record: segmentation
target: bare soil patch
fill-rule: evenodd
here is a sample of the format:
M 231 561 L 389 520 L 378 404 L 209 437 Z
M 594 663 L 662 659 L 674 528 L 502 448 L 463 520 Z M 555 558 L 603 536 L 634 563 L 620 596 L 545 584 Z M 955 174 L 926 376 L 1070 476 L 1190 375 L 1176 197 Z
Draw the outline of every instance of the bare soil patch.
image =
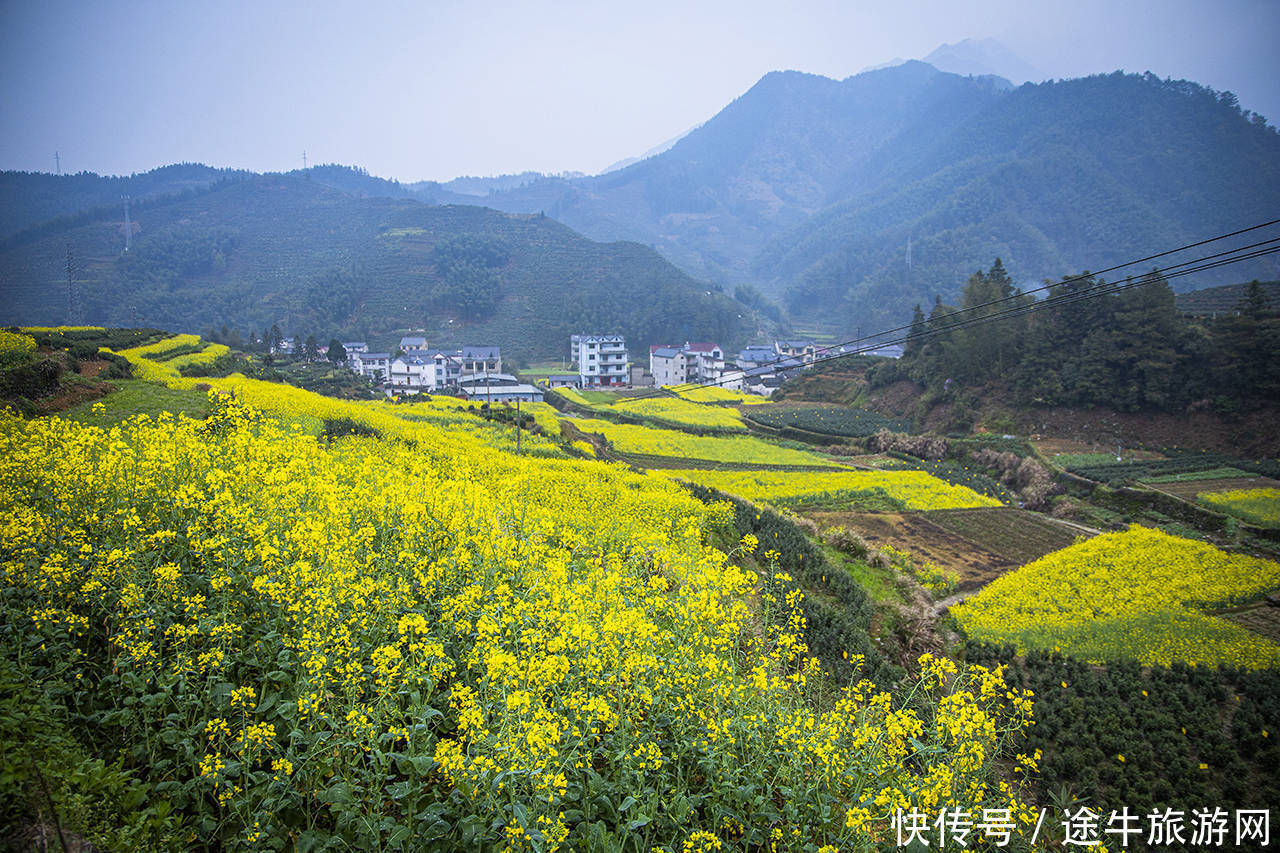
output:
M 1050 553 L 1072 545 L 1078 537 L 1085 535 L 1080 529 L 1068 526 L 1051 518 L 1029 511 L 1011 508 L 974 508 L 962 509 L 935 510 L 926 513 L 928 520 L 942 528 L 966 539 L 979 547 L 1013 562 L 1020 566 L 1038 559 Z
M 110 366 L 109 362 L 101 360 L 79 361 L 79 373 L 82 377 L 92 379 L 96 378 L 105 370 Z
M 1116 444 L 1103 445 L 1095 441 L 1088 441 L 1060 438 L 1035 438 L 1032 442 L 1033 447 L 1051 462 L 1054 457 L 1061 454 L 1110 453 L 1116 452 Z M 1150 460 L 1166 458 L 1164 454 L 1155 451 L 1130 449 L 1126 448 L 1122 452 L 1125 460 Z
M 996 415 L 1013 421 L 1014 432 L 1074 442 L 1085 446 L 1070 452 L 1112 449 L 1119 443 L 1126 448 L 1186 448 L 1203 449 L 1246 458 L 1274 457 L 1280 453 L 1280 431 L 1274 427 L 1280 417 L 1280 406 L 1264 406 L 1229 419 L 1204 410 L 1181 413 L 1149 412 L 1128 413 L 1099 408 L 1031 408 L 1011 410 L 1000 401 L 1000 394 L 989 394 L 980 415 Z M 904 380 L 875 391 L 869 407 L 884 414 L 902 417 L 914 416 L 924 388 Z M 950 431 L 950 405 L 937 404 L 916 427 L 944 432 Z
M 1220 614 L 1221 618 L 1234 622 L 1274 642 L 1280 643 L 1280 607 L 1276 607 L 1265 604 L 1259 604 L 1243 610 L 1230 613 Z
M 980 588 L 1001 575 L 1022 564 L 1014 560 L 989 550 L 932 522 L 922 513 L 872 513 L 824 510 L 805 512 L 804 515 L 823 527 L 843 526 L 857 533 L 874 546 L 889 545 L 955 574 L 960 578 L 957 589 L 961 591 Z
M 65 384 L 59 388 L 58 392 L 35 401 L 35 406 L 40 415 L 45 415 L 65 411 L 87 401 L 98 399 L 105 396 L 115 390 L 111 384 L 106 382 L 78 382 L 74 384 Z

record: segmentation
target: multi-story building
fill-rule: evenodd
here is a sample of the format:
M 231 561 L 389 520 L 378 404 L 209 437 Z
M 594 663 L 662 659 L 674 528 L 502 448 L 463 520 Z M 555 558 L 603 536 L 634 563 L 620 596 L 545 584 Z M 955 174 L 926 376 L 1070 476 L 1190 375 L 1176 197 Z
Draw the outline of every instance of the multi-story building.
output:
M 686 355 L 682 349 L 666 346 L 650 346 L 650 372 L 654 379 L 654 384 L 659 387 L 684 384 L 688 373 Z
M 496 346 L 482 346 L 470 345 L 462 348 L 456 355 L 461 364 L 460 371 L 462 376 L 490 373 L 500 373 L 502 368 L 500 348 Z
M 571 353 L 577 365 L 580 384 L 584 387 L 595 386 L 620 386 L 626 384 L 628 356 L 624 337 L 619 335 L 572 335 L 571 340 Z
M 650 369 L 655 385 L 660 386 L 678 385 L 693 382 L 717 382 L 724 373 L 725 365 L 723 348 L 713 343 L 695 343 L 687 342 L 682 346 L 651 346 L 650 351 Z
M 688 381 L 694 381 L 704 383 L 713 383 L 719 381 L 725 370 L 724 350 L 718 344 L 710 343 L 694 343 L 686 342 L 684 348 L 688 373 Z
M 343 348 L 346 354 L 346 361 L 350 367 L 353 363 L 356 355 L 368 353 L 369 349 L 368 344 L 363 341 L 342 342 Z
M 798 359 L 805 364 L 810 364 L 815 360 L 817 347 L 812 340 L 777 340 L 775 344 L 775 352 L 780 356 Z
M 410 356 L 422 357 L 427 354 L 428 348 L 426 339 L 424 337 L 410 336 L 405 336 L 400 339 L 399 348 L 405 355 Z
M 352 361 L 352 369 L 357 373 L 368 378 L 376 383 L 384 381 L 390 376 L 390 370 L 391 354 L 385 352 L 377 353 L 365 352 L 356 354 Z
M 391 359 L 385 381 L 387 388 L 394 391 L 414 393 L 423 390 L 433 390 L 434 366 L 430 360 L 417 356 L 402 355 Z
M 452 351 L 422 349 L 412 355 L 408 354 L 390 358 L 383 354 L 371 354 L 388 358 L 385 366 L 380 362 L 373 367 L 382 368 L 382 377 L 389 389 L 405 393 L 432 392 L 455 387 L 465 378 L 474 376 L 497 375 L 501 368 L 500 348 L 496 346 L 465 346 L 461 349 Z M 362 362 L 371 358 L 370 353 L 357 356 Z M 367 370 L 357 370 L 364 375 L 370 375 Z

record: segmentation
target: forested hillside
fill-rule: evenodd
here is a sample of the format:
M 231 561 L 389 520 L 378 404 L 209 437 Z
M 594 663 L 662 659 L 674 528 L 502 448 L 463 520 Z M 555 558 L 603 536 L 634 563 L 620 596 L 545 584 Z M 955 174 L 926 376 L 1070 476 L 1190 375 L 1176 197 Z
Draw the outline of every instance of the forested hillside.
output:
M 1059 277 L 1082 268 L 1099 269 L 1271 219 L 1280 201 L 1280 136 L 1260 118 L 1242 113 L 1232 96 L 1180 81 L 1116 74 L 1078 80 L 1023 86 L 993 101 L 961 123 L 928 137 L 901 138 L 866 164 L 865 175 L 879 181 L 780 237 L 758 257 L 758 270 L 776 280 L 800 282 L 790 293 L 791 309 L 802 313 L 838 307 L 852 317 L 904 317 L 913 302 L 952 301 L 969 274 L 997 254 L 1031 281 Z M 1243 270 L 1210 273 L 1178 283 L 1186 288 L 1237 280 L 1242 276 L 1275 277 L 1272 258 Z
M 1110 283 L 1092 276 L 1074 277 L 1050 288 L 1038 305 L 1033 295 L 1019 295 L 999 258 L 989 270 L 970 276 L 958 308 L 937 302 L 926 317 L 918 305 L 903 359 L 878 366 L 870 376 L 879 387 L 906 377 L 927 387 L 935 400 L 953 402 L 992 393 L 1019 407 L 1067 406 L 1111 408 L 1122 412 L 1211 410 L 1227 417 L 1280 399 L 1280 316 L 1258 281 L 1247 286 L 1232 310 L 1217 318 L 1192 318 L 1178 312 L 1170 285 L 1157 271 L 1137 281 Z M 1037 308 L 1033 312 L 996 319 L 998 313 L 1018 304 Z
M 0 286 L 7 323 L 57 324 L 73 315 L 88 322 L 124 325 L 141 324 L 196 331 L 224 326 L 257 331 L 277 323 L 284 331 L 378 338 L 406 328 L 426 328 L 433 346 L 490 341 L 521 357 L 555 357 L 565 351 L 569 334 L 584 331 L 623 333 L 634 346 L 663 340 L 714 339 L 731 346 L 743 339 L 748 309 L 686 276 L 647 247 L 632 243 L 598 244 L 543 216 L 504 214 L 478 207 L 425 205 L 410 199 L 360 197 L 322 185 L 343 178 L 352 186 L 377 182 L 354 170 L 328 170 L 312 181 L 308 173 L 225 181 L 201 193 L 138 207 L 134 215 L 132 247 L 125 253 L 121 210 L 32 231 L 9 240 L 0 254 Z M 68 287 L 68 251 L 74 288 Z
M 130 196 L 131 205 L 145 205 L 149 200 L 199 192 L 220 181 L 248 177 L 251 173 L 236 170 L 212 168 L 201 164 L 184 163 L 167 166 L 131 176 L 102 176 L 87 172 L 65 175 L 7 171 L 0 173 L 0 240 L 6 241 L 23 231 L 41 226 L 51 229 L 64 227 L 72 222 L 113 216 L 120 221 L 123 236 L 124 196 Z
M 549 179 L 487 197 L 483 203 L 506 210 L 542 211 L 597 239 L 634 239 L 650 243 L 688 271 L 728 283 L 751 282 L 786 299 L 795 316 L 819 318 L 846 331 L 897 325 L 915 302 L 955 301 L 968 276 L 998 255 L 1030 281 L 1059 277 L 1082 268 L 1098 269 L 1270 219 L 1280 203 L 1280 137 L 1264 118 L 1241 108 L 1234 96 L 1191 83 L 1120 73 L 1010 88 L 995 79 L 959 77 L 914 61 L 839 81 L 793 72 L 771 74 L 667 152 L 617 172 L 579 180 Z M 1179 281 L 1187 289 L 1251 277 L 1274 279 L 1279 271 L 1273 258 L 1235 271 Z

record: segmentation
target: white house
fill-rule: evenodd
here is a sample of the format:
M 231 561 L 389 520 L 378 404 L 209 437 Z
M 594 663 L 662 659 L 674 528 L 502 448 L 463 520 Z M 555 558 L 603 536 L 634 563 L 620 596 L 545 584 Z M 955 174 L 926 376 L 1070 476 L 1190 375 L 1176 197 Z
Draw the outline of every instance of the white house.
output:
M 624 337 L 619 335 L 572 335 L 571 340 L 571 352 L 578 367 L 579 380 L 582 387 L 597 386 L 620 386 L 626 384 L 628 356 Z
M 725 372 L 724 350 L 717 344 L 686 342 L 682 347 L 666 346 L 651 346 L 650 351 L 650 371 L 656 386 L 678 385 L 695 382 L 717 383 Z
M 405 355 L 421 357 L 427 353 L 428 348 L 426 339 L 424 337 L 410 336 L 400 338 L 399 349 L 405 353 Z
M 389 390 L 404 392 L 434 392 L 457 386 L 464 377 L 475 375 L 496 374 L 501 368 L 500 348 L 496 346 L 466 346 L 459 350 L 450 351 L 426 349 L 414 349 L 394 358 L 388 353 L 368 353 L 365 344 L 359 343 L 364 349 L 350 352 L 348 362 L 352 370 L 377 382 L 385 382 Z M 425 344 L 425 338 L 401 338 L 401 349 L 415 346 L 420 342 Z
M 650 346 L 650 372 L 653 376 L 655 385 L 659 387 L 685 384 L 688 372 L 686 356 L 683 350 L 674 347 L 658 346 Z
M 706 383 L 718 381 L 725 371 L 725 361 L 723 349 L 717 344 L 711 343 L 698 343 L 686 342 L 684 348 L 688 373 L 688 381 L 694 381 Z
M 817 347 L 812 340 L 777 340 L 774 345 L 777 356 L 799 359 L 803 364 L 810 364 L 815 360 Z
M 508 374 L 479 374 L 466 377 L 459 382 L 460 392 L 469 400 L 492 403 L 521 401 L 526 402 L 540 402 L 544 399 L 542 390 L 532 385 L 521 383 L 515 377 Z
M 352 369 L 357 373 L 377 383 L 386 380 L 390 374 L 391 354 L 386 352 L 378 353 L 365 352 L 356 354 L 352 361 Z
M 414 393 L 425 390 L 433 390 L 433 381 L 435 373 L 434 361 L 417 356 L 404 355 L 391 359 L 386 377 L 386 385 L 390 390 Z
M 493 373 L 501 372 L 501 358 L 499 346 L 475 345 L 466 345 L 455 355 L 461 361 L 460 372 L 463 376 L 476 374 Z
M 353 365 L 356 355 L 368 353 L 369 349 L 368 344 L 362 341 L 355 341 L 351 342 L 343 342 L 342 347 L 346 354 L 346 361 L 349 366 Z

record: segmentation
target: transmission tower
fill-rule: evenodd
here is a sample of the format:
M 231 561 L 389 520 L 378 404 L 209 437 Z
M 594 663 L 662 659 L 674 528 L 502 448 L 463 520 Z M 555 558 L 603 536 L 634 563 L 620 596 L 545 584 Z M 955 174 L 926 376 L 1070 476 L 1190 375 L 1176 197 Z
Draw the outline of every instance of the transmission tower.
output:
M 60 161 L 60 156 L 59 152 L 55 149 L 55 155 L 56 173 L 61 176 Z
M 303 150 L 302 155 L 303 166 L 303 170 L 306 171 L 308 167 L 307 162 L 307 156 L 305 150 Z
M 125 241 L 125 252 L 129 251 L 131 244 L 131 230 L 130 211 L 129 207 L 130 203 L 130 195 L 123 195 L 125 216 L 124 217 Z
M 910 293 L 912 261 L 911 250 L 911 238 L 909 234 L 906 247 L 906 278 L 907 292 Z
M 76 265 L 72 249 L 68 244 L 66 252 L 67 291 L 68 305 L 67 311 L 68 325 L 73 326 L 82 325 L 81 309 L 75 284 L 74 276 Z

